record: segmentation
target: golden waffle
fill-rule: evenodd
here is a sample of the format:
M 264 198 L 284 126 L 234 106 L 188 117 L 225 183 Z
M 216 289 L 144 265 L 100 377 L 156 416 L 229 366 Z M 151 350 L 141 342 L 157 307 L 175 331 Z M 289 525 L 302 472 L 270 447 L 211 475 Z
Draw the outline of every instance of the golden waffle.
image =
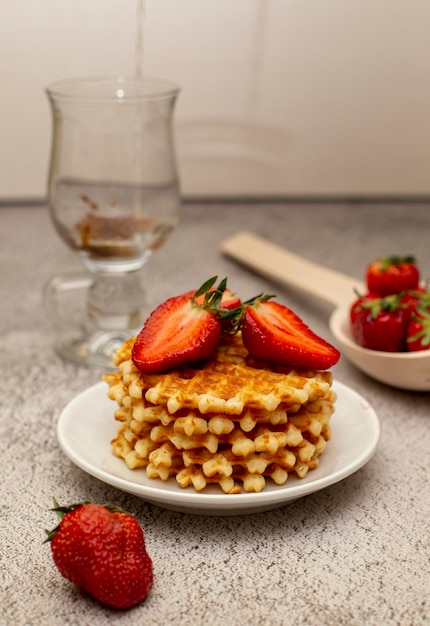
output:
M 297 371 L 252 360 L 243 346 L 240 334 L 221 343 L 213 359 L 200 368 L 183 367 L 166 374 L 144 375 L 136 369 L 130 358 L 133 340 L 126 342 L 120 349 L 115 360 L 119 371 L 103 376 L 109 385 L 108 396 L 117 403 L 115 418 L 120 422 L 116 438 L 112 442 L 112 453 L 123 459 L 130 469 L 146 468 L 147 477 L 164 480 L 174 477 L 182 488 L 190 486 L 199 491 L 212 484 L 217 484 L 226 493 L 239 493 L 243 491 L 260 492 L 269 480 L 278 485 L 284 484 L 291 473 L 303 478 L 308 471 L 315 468 L 330 436 L 329 420 L 334 410 L 335 394 L 330 388 L 332 377 L 329 372 Z
M 145 418 L 144 411 L 137 411 L 138 420 L 134 418 L 138 403 L 121 411 L 118 433 L 112 444 L 113 453 L 124 459 L 129 469 L 146 468 L 148 477 L 166 480 L 173 475 L 181 487 L 192 486 L 199 491 L 216 482 L 227 493 L 239 493 L 242 489 L 246 491 L 261 491 L 265 486 L 267 477 L 277 484 L 284 484 L 291 472 L 303 478 L 309 470 L 318 467 L 318 459 L 330 438 L 329 421 L 334 409 L 335 394 L 331 390 L 324 399 L 314 401 L 300 408 L 297 412 L 286 417 L 284 423 L 273 424 L 261 417 L 251 431 L 243 431 L 240 425 L 240 418 L 233 420 L 229 417 L 214 417 L 206 420 L 195 411 L 189 411 L 187 415 L 175 419 L 165 414 L 157 421 Z
M 271 365 L 251 359 L 242 342 L 240 333 L 232 337 L 227 337 L 218 347 L 212 359 L 200 368 L 182 367 L 165 374 L 151 375 L 142 375 L 130 359 L 133 340 L 126 342 L 118 353 L 115 361 L 119 368 L 121 376 L 117 380 L 119 385 L 124 385 L 132 398 L 139 399 L 143 397 L 152 405 L 165 406 L 171 415 L 182 409 L 197 409 L 201 414 L 216 413 L 231 415 L 241 415 L 246 408 L 260 410 L 273 411 L 279 408 L 285 411 L 294 411 L 306 403 L 325 396 L 330 388 L 332 377 L 331 372 L 301 371 Z M 121 395 L 122 389 L 111 391 L 111 396 Z M 108 384 L 114 384 L 115 379 L 106 377 Z

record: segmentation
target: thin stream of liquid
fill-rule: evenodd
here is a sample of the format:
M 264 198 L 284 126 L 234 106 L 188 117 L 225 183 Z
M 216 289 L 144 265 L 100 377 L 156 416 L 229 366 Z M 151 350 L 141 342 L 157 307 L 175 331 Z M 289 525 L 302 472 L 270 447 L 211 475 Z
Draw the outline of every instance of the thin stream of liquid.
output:
M 137 4 L 136 15 L 137 25 L 135 47 L 135 61 L 134 76 L 136 93 L 139 94 L 143 93 L 144 89 L 143 61 L 144 49 L 144 37 L 145 5 L 145 0 L 137 0 Z M 139 183 L 142 167 L 142 158 L 141 135 L 143 131 L 140 106 L 142 106 L 137 101 L 136 110 L 136 118 L 135 127 L 136 135 L 133 174 L 135 181 Z M 137 190 L 133 199 L 133 211 L 137 216 L 141 209 L 139 202 L 140 200 Z
M 143 35 L 145 16 L 145 0 L 137 0 L 137 11 L 136 13 L 137 25 L 135 51 L 135 80 L 138 85 L 142 83 L 143 79 L 143 67 L 144 45 L 144 39 Z
M 253 52 L 251 59 L 250 68 L 249 93 L 249 101 L 251 117 L 257 112 L 260 89 L 261 85 L 262 71 L 262 65 L 265 41 L 265 34 L 267 30 L 268 14 L 269 8 L 266 0 L 259 0 L 256 8 L 255 17 L 252 48 Z

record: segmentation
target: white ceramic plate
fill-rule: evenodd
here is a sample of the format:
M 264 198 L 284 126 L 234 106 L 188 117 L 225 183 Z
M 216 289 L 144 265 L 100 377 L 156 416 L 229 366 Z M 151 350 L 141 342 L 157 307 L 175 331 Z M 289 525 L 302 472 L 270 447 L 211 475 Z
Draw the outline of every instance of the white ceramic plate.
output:
M 110 485 L 164 508 L 189 513 L 211 515 L 233 515 L 253 513 L 269 510 L 339 482 L 365 465 L 374 454 L 380 437 L 380 426 L 376 413 L 366 400 L 350 388 L 338 382 L 334 383 L 333 388 L 337 394 L 336 410 L 331 419 L 332 437 L 320 459 L 320 465 L 303 479 L 291 476 L 283 486 L 277 486 L 269 482 L 261 493 L 223 494 L 217 486 L 212 486 L 202 493 L 196 492 L 192 487 L 185 489 L 180 488 L 173 477 L 166 482 L 147 478 L 145 469 L 129 470 L 123 461 L 111 453 L 110 442 L 116 433 L 117 425 L 113 416 L 116 404 L 107 398 L 107 385 L 102 382 L 87 389 L 72 400 L 61 413 L 58 423 L 57 432 L 59 443 L 66 455 L 78 466 L 89 474 Z

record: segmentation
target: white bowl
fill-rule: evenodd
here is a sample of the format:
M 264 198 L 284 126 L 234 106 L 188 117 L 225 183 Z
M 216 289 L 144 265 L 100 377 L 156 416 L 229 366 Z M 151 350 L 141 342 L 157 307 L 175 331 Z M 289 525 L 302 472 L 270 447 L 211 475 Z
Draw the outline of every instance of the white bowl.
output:
M 414 391 L 430 391 L 430 350 L 406 353 L 395 353 L 372 350 L 361 347 L 352 339 L 349 314 L 351 302 L 335 309 L 330 319 L 330 329 L 337 341 L 341 354 L 363 372 L 378 381 L 396 388 Z

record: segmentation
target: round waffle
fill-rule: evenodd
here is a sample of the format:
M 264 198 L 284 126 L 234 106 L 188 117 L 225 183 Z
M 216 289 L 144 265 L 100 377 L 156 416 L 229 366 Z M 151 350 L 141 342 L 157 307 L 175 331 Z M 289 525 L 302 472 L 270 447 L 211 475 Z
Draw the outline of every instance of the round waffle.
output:
M 229 415 L 240 415 L 245 408 L 273 411 L 279 407 L 288 411 L 326 395 L 332 382 L 331 372 L 299 371 L 252 359 L 243 345 L 240 333 L 231 337 L 227 337 L 220 343 L 211 360 L 200 367 L 182 367 L 165 374 L 147 375 L 140 373 L 131 360 L 131 351 L 134 340 L 129 340 L 119 351 L 115 361 L 121 371 L 121 379 L 127 389 L 130 396 L 137 399 L 144 397 L 153 405 L 166 407 L 172 415 L 182 408 L 197 409 L 201 414 L 214 413 L 221 413 Z M 107 378 L 108 382 L 116 380 Z
M 332 376 L 330 372 L 298 371 L 251 359 L 243 345 L 240 334 L 226 339 L 219 345 L 213 358 L 199 367 L 183 367 L 165 374 L 146 375 L 138 371 L 131 360 L 132 339 L 125 343 L 114 358 L 119 371 L 103 376 L 109 387 L 108 396 L 118 404 L 114 416 L 120 423 L 116 437 L 112 442 L 112 452 L 124 460 L 130 469 L 144 467 L 149 478 L 167 480 L 173 476 L 181 487 L 192 487 L 199 491 L 216 482 L 225 493 L 238 493 L 242 491 L 262 491 L 268 478 L 276 484 L 283 484 L 291 473 L 303 477 L 318 465 L 318 459 L 330 438 L 329 420 L 334 410 L 335 395 L 331 388 Z

